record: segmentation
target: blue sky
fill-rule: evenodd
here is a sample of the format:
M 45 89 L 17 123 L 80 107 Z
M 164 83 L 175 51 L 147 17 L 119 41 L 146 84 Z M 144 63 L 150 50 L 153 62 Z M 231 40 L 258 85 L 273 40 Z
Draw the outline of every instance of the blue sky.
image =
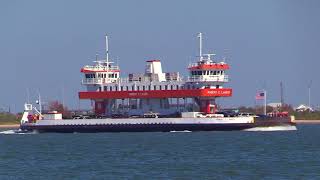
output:
M 280 98 L 280 80 L 284 83 L 285 102 L 295 105 L 308 102 L 308 83 L 312 79 L 312 105 L 320 104 L 319 61 L 320 43 L 320 1 L 314 0 L 305 1 L 291 0 L 271 0 L 267 1 L 253 0 L 234 1 L 228 0 L 171 1 L 167 0 L 159 1 L 148 0 L 144 1 L 126 1 L 122 0 L 98 1 L 33 1 L 25 1 L 5 0 L 0 2 L 0 60 L 1 64 L 0 79 L 1 86 L 0 101 L 0 106 L 9 107 L 15 111 L 21 111 L 27 98 L 27 89 L 29 89 L 31 99 L 35 100 L 37 91 L 40 91 L 44 101 L 61 100 L 64 93 L 65 103 L 71 108 L 78 108 L 77 92 L 84 89 L 80 83 L 81 79 L 80 68 L 94 60 L 96 53 L 104 55 L 104 36 L 107 32 L 110 37 L 110 54 L 112 58 L 119 62 L 124 77 L 128 72 L 138 72 L 143 71 L 146 59 L 161 59 L 164 71 L 180 71 L 183 75 L 187 73 L 186 66 L 190 61 L 194 61 L 198 51 L 197 32 L 204 32 L 204 52 L 215 52 L 219 60 L 226 54 L 228 63 L 232 66 L 229 73 L 231 81 L 227 86 L 234 88 L 234 96 L 218 101 L 226 106 L 254 105 L 255 92 L 262 88 L 268 89 L 268 102 L 278 102 Z

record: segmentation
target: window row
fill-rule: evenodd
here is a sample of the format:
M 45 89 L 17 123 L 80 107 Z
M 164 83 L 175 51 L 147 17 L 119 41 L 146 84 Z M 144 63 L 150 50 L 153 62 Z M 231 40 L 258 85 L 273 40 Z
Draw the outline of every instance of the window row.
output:
M 120 86 L 120 91 L 137 91 L 154 90 L 174 90 L 183 89 L 183 85 L 182 87 L 178 85 L 156 85 L 150 86 L 152 85 L 142 86 L 137 86 L 133 85 L 131 86 Z M 104 86 L 104 91 L 118 91 L 119 86 Z
M 118 78 L 118 74 L 116 73 L 109 74 L 103 73 L 98 73 L 97 76 L 99 78 L 107 78 L 107 74 L 108 76 L 108 78 Z M 85 78 L 96 78 L 96 74 L 85 74 Z
M 191 75 L 223 75 L 224 73 L 224 71 L 191 71 Z

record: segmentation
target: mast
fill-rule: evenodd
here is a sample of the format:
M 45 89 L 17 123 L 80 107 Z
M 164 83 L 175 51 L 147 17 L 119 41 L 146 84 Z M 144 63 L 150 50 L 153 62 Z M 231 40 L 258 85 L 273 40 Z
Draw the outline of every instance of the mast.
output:
M 280 97 L 281 107 L 285 106 L 284 105 L 284 98 L 283 85 L 282 80 L 280 83 Z
M 105 38 L 106 44 L 106 59 L 108 65 L 109 62 L 109 48 L 108 41 L 108 37 L 106 34 Z
M 200 61 L 202 61 L 202 34 L 201 31 L 198 35 L 199 41 L 199 53 Z

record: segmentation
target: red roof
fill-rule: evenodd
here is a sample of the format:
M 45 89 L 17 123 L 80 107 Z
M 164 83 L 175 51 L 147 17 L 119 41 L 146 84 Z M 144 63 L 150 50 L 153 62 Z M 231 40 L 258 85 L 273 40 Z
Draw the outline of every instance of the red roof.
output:
M 200 64 L 202 65 L 193 66 L 188 68 L 189 70 L 204 69 L 221 69 L 226 70 L 230 68 L 228 64 Z
M 160 62 L 160 60 L 148 60 L 145 62 Z

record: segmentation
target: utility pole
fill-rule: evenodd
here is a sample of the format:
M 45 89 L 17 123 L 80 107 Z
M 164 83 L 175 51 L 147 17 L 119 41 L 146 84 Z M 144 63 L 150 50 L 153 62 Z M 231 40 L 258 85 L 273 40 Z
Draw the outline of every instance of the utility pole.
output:
M 280 97 L 281 107 L 285 106 L 284 105 L 284 97 L 283 84 L 281 80 L 280 85 Z
M 308 105 L 310 109 L 311 107 L 311 89 L 312 81 L 311 79 L 308 85 Z

